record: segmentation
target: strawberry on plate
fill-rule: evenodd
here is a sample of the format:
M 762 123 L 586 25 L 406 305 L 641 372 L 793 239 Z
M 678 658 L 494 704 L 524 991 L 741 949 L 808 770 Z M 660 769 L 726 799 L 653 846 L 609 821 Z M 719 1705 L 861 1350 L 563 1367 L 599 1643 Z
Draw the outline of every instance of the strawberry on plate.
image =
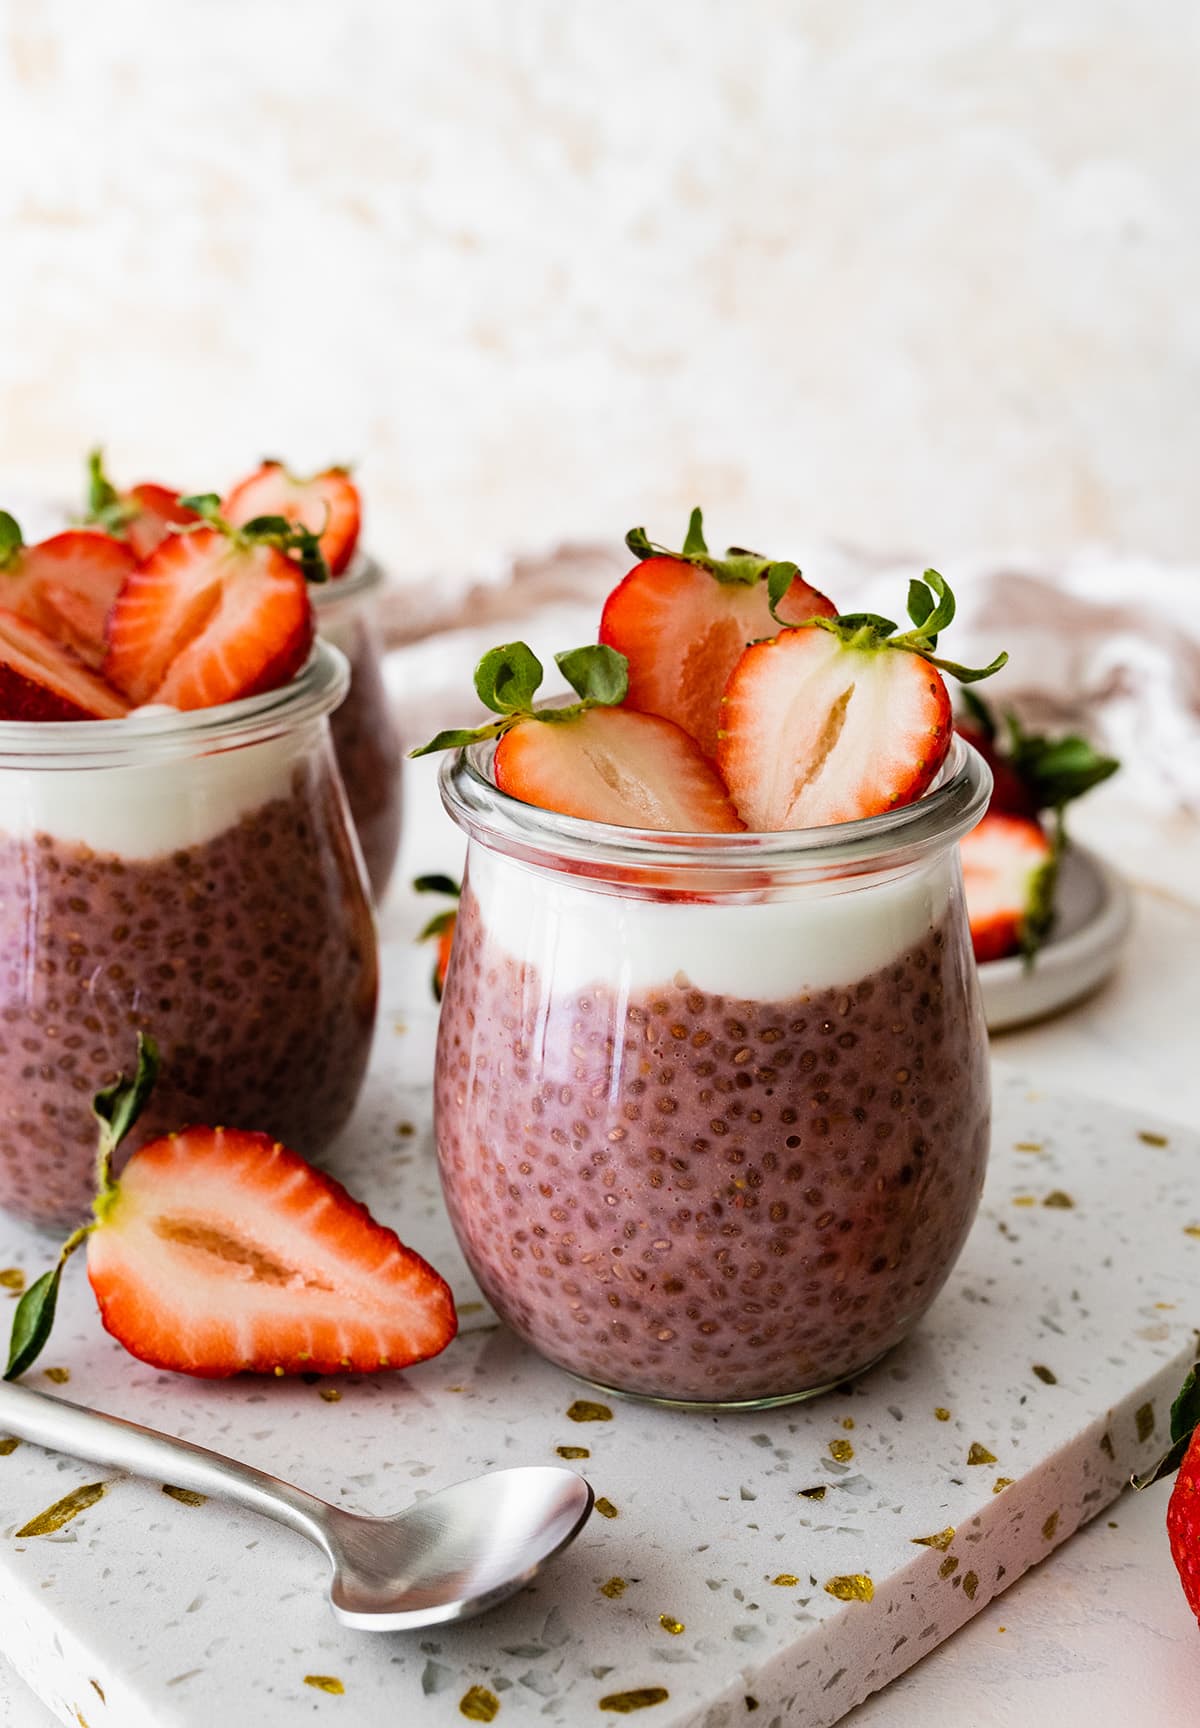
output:
M 199 514 L 182 502 L 179 491 L 154 482 L 142 482 L 123 492 L 117 490 L 104 471 L 102 450 L 95 449 L 88 456 L 88 488 L 86 520 L 127 543 L 138 562 L 147 559 L 173 528 L 188 526 L 201 520 Z
M 316 556 L 312 537 L 272 518 L 270 526 L 233 529 L 218 516 L 215 499 L 192 500 L 210 525 L 169 536 L 123 586 L 109 617 L 105 676 L 135 704 L 164 703 L 183 710 L 209 707 L 279 687 L 300 669 L 310 652 L 314 630 L 304 566 L 285 552 L 295 543 L 310 562 Z
M 131 550 L 105 533 L 89 529 L 68 530 L 31 546 L 25 546 L 18 523 L 6 512 L 0 511 L 0 606 L 28 620 L 95 669 L 104 661 L 106 620 L 119 591 L 137 563 Z
M 45 722 L 119 719 L 129 711 L 121 697 L 72 654 L 26 618 L 0 608 L 0 719 Z
M 458 915 L 456 904 L 433 915 L 420 932 L 417 940 L 421 942 L 436 940 L 437 946 L 434 965 L 431 977 L 431 985 L 435 1000 L 440 1002 L 443 996 Z M 457 903 L 461 895 L 461 885 L 448 875 L 430 874 L 415 878 L 412 885 L 416 893 L 432 893 L 445 896 Z
M 499 738 L 492 767 L 497 787 L 518 799 L 565 815 L 622 826 L 678 833 L 737 832 L 742 826 L 718 773 L 690 735 L 667 719 L 621 707 L 628 686 L 624 657 L 607 645 L 589 645 L 557 655 L 555 661 L 582 700 L 566 706 L 534 708 L 533 699 L 543 677 L 542 665 L 523 642 L 491 650 L 480 662 L 474 679 L 480 699 L 502 719 L 474 730 L 444 732 L 412 755 L 465 745 L 489 737 Z
M 1010 815 L 991 809 L 961 843 L 963 877 L 972 942 L 976 960 L 981 963 L 1020 953 L 1032 954 L 1044 936 L 1052 917 L 1058 855 L 1052 841 L 1035 818 Z
M 1044 811 L 1052 812 L 1061 831 L 1064 808 L 1119 771 L 1118 759 L 1098 753 L 1088 740 L 1076 734 L 1049 735 L 1028 731 L 1014 712 L 1008 709 L 998 719 L 976 692 L 966 689 L 961 693 L 967 716 L 956 719 L 956 730 L 983 755 L 992 772 L 994 782 L 990 810 L 1014 815 L 1035 816 Z
M 436 1272 L 333 1180 L 265 1134 L 195 1126 L 150 1142 L 131 1156 L 118 1180 L 113 1174 L 114 1155 L 153 1091 L 159 1061 L 152 1040 L 139 1039 L 137 1072 L 100 1092 L 94 1103 L 100 1123 L 99 1184 L 94 1217 L 67 1241 L 56 1265 L 25 1292 L 14 1319 L 6 1379 L 29 1368 L 51 1332 L 63 1265 L 77 1246 L 86 1240 L 88 1275 L 104 1326 L 130 1353 L 155 1367 L 211 1379 L 246 1372 L 285 1374 L 400 1369 L 439 1353 L 456 1334 L 457 1320 L 450 1289 Z
M 936 656 L 937 636 L 954 618 L 954 598 L 943 578 L 932 569 L 909 587 L 909 610 L 914 628 L 900 635 L 894 622 L 869 613 L 817 618 L 747 647 L 726 684 L 716 759 L 742 821 L 753 831 L 789 830 L 844 822 L 883 813 L 915 801 L 930 786 L 944 762 L 952 732 L 950 701 L 939 668 L 965 681 L 988 676 L 1006 662 L 1002 654 L 985 669 L 971 670 Z M 776 609 L 791 585 L 787 567 L 776 566 L 767 576 L 771 602 Z
M 700 509 L 693 510 L 682 550 L 674 553 L 652 545 L 641 528 L 632 530 L 625 541 L 640 561 L 607 598 L 598 637 L 627 658 L 629 686 L 625 706 L 669 719 L 689 733 L 710 757 L 716 755 L 722 695 L 732 670 L 749 643 L 777 633 L 768 594 L 768 571 L 791 571 L 791 580 L 778 604 L 778 618 L 791 624 L 837 613 L 831 601 L 805 582 L 794 565 L 784 565 L 732 547 L 722 559 L 707 552 Z
M 293 475 L 278 460 L 269 460 L 231 489 L 223 504 L 223 514 L 234 526 L 244 526 L 261 517 L 281 517 L 316 534 L 331 574 L 336 576 L 346 571 L 358 543 L 361 521 L 361 500 L 347 467 L 334 466 L 306 478 Z

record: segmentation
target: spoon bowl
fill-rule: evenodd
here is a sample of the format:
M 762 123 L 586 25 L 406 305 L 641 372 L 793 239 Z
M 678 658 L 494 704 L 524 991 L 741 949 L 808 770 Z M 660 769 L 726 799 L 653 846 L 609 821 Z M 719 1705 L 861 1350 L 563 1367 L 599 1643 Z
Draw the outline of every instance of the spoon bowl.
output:
M 0 1382 L 0 1432 L 98 1463 L 239 1504 L 302 1533 L 322 1549 L 333 1566 L 329 1600 L 340 1622 L 362 1630 L 401 1631 L 466 1619 L 513 1595 L 578 1534 L 592 1512 L 593 1494 L 587 1481 L 564 1467 L 535 1465 L 497 1470 L 446 1487 L 390 1517 L 371 1517 L 346 1511 L 262 1471 L 186 1441 L 7 1382 Z

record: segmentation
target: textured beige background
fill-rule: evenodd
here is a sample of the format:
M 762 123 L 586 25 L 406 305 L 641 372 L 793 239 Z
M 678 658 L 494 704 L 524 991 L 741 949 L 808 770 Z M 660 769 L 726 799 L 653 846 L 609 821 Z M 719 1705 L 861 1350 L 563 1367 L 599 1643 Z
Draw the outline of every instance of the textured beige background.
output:
M 826 534 L 948 561 L 968 547 L 1021 545 L 1053 551 L 1086 538 L 1193 556 L 1200 528 L 1200 237 L 1195 174 L 1200 155 L 1200 10 L 1192 0 L 914 0 L 202 0 L 6 0 L 0 11 L 0 477 L 63 489 L 74 484 L 76 451 L 102 435 L 123 474 L 216 485 L 266 449 L 305 464 L 356 456 L 375 508 L 373 538 L 404 568 L 475 566 L 497 551 L 648 522 L 671 538 L 693 498 L 707 502 L 715 533 L 784 552 Z

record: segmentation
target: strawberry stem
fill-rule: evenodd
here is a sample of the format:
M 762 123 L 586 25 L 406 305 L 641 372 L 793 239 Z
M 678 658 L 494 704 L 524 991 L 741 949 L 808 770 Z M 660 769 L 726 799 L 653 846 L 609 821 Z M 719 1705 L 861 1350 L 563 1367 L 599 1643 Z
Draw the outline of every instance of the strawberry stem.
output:
M 906 604 L 913 628 L 899 635 L 897 623 L 880 615 L 867 613 L 843 614 L 833 618 L 815 617 L 795 624 L 780 618 L 776 608 L 787 590 L 781 578 L 769 577 L 772 614 L 783 629 L 821 628 L 835 635 L 847 648 L 863 652 L 891 649 L 914 654 L 967 685 L 991 676 L 1007 664 L 1007 652 L 1001 652 L 984 668 L 970 668 L 934 654 L 940 633 L 953 621 L 957 607 L 950 585 L 936 570 L 926 569 L 923 580 L 911 580 Z
M 708 551 L 703 531 L 702 511 L 697 507 L 692 510 L 682 548 L 676 551 L 651 541 L 643 527 L 631 529 L 624 538 L 627 547 L 640 561 L 660 557 L 687 563 L 705 570 L 719 582 L 752 586 L 766 576 L 769 580 L 774 572 L 788 571 L 779 599 L 799 573 L 795 564 L 782 564 L 744 548 L 730 546 L 722 559 Z
M 24 544 L 21 530 L 17 521 L 9 512 L 0 510 L 0 569 L 6 568 L 16 557 L 22 549 Z
M 222 515 L 220 496 L 211 494 L 181 495 L 177 501 L 180 507 L 195 512 L 205 525 L 223 534 L 235 545 L 243 549 L 266 543 L 297 563 L 306 580 L 313 583 L 324 583 L 330 579 L 330 572 L 320 545 L 320 533 L 293 522 L 283 515 L 261 515 L 241 525 L 233 525 Z M 173 528 L 175 532 L 190 532 L 193 525 Z
M 1197 1429 L 1200 1429 L 1200 1361 L 1189 1372 L 1172 1406 L 1170 1425 L 1172 1445 L 1168 1452 L 1149 1470 L 1131 1478 L 1131 1484 L 1135 1489 L 1142 1490 L 1178 1469 Z
M 474 680 L 478 698 L 501 718 L 473 729 L 453 729 L 440 732 L 428 743 L 409 752 L 411 759 L 501 736 L 520 721 L 531 720 L 551 724 L 572 720 L 595 706 L 620 706 L 628 691 L 628 662 L 625 656 L 605 644 L 588 644 L 555 655 L 556 664 L 581 699 L 576 703 L 534 708 L 534 699 L 544 677 L 543 665 L 524 642 L 513 642 L 488 651 L 477 664 Z
M 140 1032 L 137 1039 L 137 1059 L 134 1076 L 130 1080 L 122 1073 L 115 1081 L 94 1096 L 92 1109 L 100 1125 L 97 1158 L 97 1193 L 93 1205 L 96 1221 L 102 1221 L 110 1209 L 118 1188 L 113 1173 L 113 1163 L 116 1152 L 141 1115 L 157 1082 L 161 1065 L 156 1040 Z

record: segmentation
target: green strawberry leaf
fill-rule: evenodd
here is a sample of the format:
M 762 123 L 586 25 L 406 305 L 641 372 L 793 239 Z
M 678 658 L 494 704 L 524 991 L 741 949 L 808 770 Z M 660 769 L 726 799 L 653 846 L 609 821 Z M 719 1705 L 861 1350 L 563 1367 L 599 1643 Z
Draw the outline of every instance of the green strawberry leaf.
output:
M 433 893 L 458 898 L 461 894 L 461 885 L 448 875 L 436 873 L 416 877 L 412 883 L 413 890 L 418 893 Z
M 624 700 L 628 690 L 628 661 L 625 656 L 607 645 L 590 644 L 554 655 L 556 663 L 576 693 L 590 706 L 617 706 Z
M 482 703 L 494 712 L 505 715 L 525 714 L 531 711 L 534 697 L 543 680 L 543 666 L 525 643 L 518 641 L 492 649 L 480 659 L 474 677 L 475 689 Z
M 789 591 L 795 578 L 799 575 L 799 568 L 794 562 L 785 560 L 771 563 L 766 572 L 768 595 L 768 602 L 772 617 L 780 622 L 777 609 Z
M 123 502 L 104 470 L 102 449 L 98 447 L 88 453 L 87 462 L 88 483 L 84 522 L 98 526 L 115 537 L 122 537 L 125 530 L 138 513 L 136 506 Z
M 121 1074 L 114 1082 L 94 1095 L 92 1110 L 102 1126 L 102 1137 L 110 1141 L 115 1151 L 136 1123 L 151 1095 L 159 1077 L 161 1065 L 157 1043 L 152 1037 L 139 1032 L 137 1040 L 137 1062 L 132 1080 Z
M 931 664 L 965 684 L 981 681 L 993 675 L 1006 665 L 1009 657 L 1007 652 L 1001 651 L 990 664 L 981 668 L 970 668 L 929 653 L 922 656 Z M 901 646 L 897 641 L 893 646 Z
M 691 511 L 687 532 L 684 539 L 682 550 L 684 556 L 689 557 L 695 554 L 707 555 L 708 551 L 703 532 L 702 511 L 698 506 Z
M 1021 951 L 1027 966 L 1032 966 L 1036 954 L 1044 942 L 1053 921 L 1060 852 L 1057 846 L 1034 873 L 1030 883 L 1029 896 L 1021 921 L 1020 934 Z
M 429 754 L 451 749 L 465 748 L 475 743 L 500 736 L 511 727 L 519 716 L 512 716 L 503 720 L 471 729 L 451 729 L 441 731 L 429 742 L 408 752 L 409 759 L 416 759 Z
M 20 527 L 15 518 L 7 511 L 0 510 L 0 570 L 8 565 L 22 548 L 24 543 Z
M 8 1363 L 3 1377 L 6 1381 L 16 1379 L 33 1364 L 49 1339 L 55 1316 L 63 1263 L 61 1259 L 54 1268 L 37 1279 L 22 1296 L 15 1312 L 10 1337 Z
M 453 926 L 457 918 L 457 911 L 453 909 L 448 909 L 434 915 L 421 930 L 417 938 L 417 942 L 423 942 L 441 934 L 447 929 Z
M 1039 808 L 1059 811 L 1112 776 L 1120 766 L 1118 759 L 1100 754 L 1085 738 L 1073 734 L 1054 739 L 1026 732 L 1013 714 L 1005 715 L 1008 737 L 1008 759 L 1029 790 Z
M 225 526 L 221 513 L 221 499 L 216 493 L 202 494 L 182 495 L 178 497 L 177 502 L 180 507 L 194 512 L 206 521 L 215 526 Z

